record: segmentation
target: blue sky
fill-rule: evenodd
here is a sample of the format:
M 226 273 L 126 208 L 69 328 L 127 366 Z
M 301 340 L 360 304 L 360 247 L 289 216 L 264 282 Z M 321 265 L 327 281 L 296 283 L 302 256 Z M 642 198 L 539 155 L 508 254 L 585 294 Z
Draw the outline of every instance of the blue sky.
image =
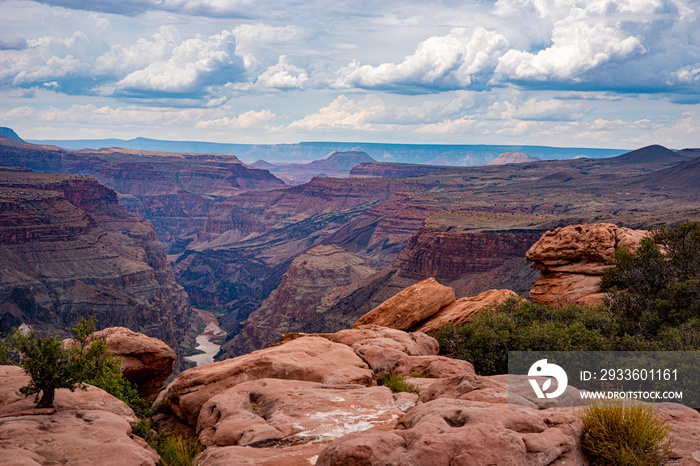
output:
M 657 142 L 672 148 L 700 147 L 700 0 L 498 0 L 389 1 L 157 0 L 0 0 L 0 126 L 10 126 L 27 139 L 132 138 L 136 137 L 240 143 L 274 143 L 308 141 L 343 141 L 466 144 L 523 144 L 633 148 Z

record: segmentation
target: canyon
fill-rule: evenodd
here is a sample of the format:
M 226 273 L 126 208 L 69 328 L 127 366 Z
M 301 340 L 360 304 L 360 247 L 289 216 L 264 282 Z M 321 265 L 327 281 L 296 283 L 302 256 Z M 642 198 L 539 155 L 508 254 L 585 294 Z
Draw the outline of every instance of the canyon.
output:
M 510 289 L 525 297 L 540 276 L 524 256 L 545 231 L 571 224 L 610 222 L 626 228 L 638 229 L 700 218 L 698 180 L 700 163 L 695 150 L 673 151 L 654 145 L 614 157 L 535 161 L 507 153 L 502 159 L 525 162 L 466 167 L 364 162 L 343 173 L 344 178 L 314 177 L 302 184 L 290 187 L 274 176 L 270 164 L 251 167 L 232 155 L 151 152 L 129 149 L 67 150 L 4 138 L 0 140 L 0 165 L 57 173 L 72 172 L 92 176 L 117 193 L 119 203 L 128 211 L 151 223 L 171 263 L 175 281 L 183 287 L 195 307 L 214 312 L 228 336 L 217 358 L 222 359 L 261 349 L 287 332 L 325 333 L 347 329 L 361 316 L 405 288 L 430 277 L 455 290 L 457 300 L 492 289 Z M 337 165 L 343 157 L 343 152 L 317 163 L 295 165 L 312 177 L 320 164 Z M 353 151 L 347 160 L 362 162 L 365 156 Z

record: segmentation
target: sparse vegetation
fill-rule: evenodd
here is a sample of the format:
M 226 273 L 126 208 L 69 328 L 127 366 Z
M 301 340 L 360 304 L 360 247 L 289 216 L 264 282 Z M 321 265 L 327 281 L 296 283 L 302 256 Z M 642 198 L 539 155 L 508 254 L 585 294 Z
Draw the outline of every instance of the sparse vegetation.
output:
M 407 377 L 397 374 L 393 372 L 387 371 L 379 375 L 378 383 L 390 389 L 394 392 L 407 392 L 418 393 L 419 391 L 417 386 L 406 381 Z
M 159 453 L 161 457 L 161 461 L 164 466 L 188 466 L 198 464 L 195 460 L 196 456 L 203 451 L 203 447 L 197 440 L 175 435 L 171 435 L 166 437 L 158 448 Z
M 592 465 L 629 466 L 649 466 L 666 464 L 670 458 L 673 445 L 669 434 L 671 426 L 656 415 L 652 406 L 635 403 L 609 402 L 598 401 L 584 408 L 580 413 L 586 429 L 582 442 L 582 447 L 589 457 Z

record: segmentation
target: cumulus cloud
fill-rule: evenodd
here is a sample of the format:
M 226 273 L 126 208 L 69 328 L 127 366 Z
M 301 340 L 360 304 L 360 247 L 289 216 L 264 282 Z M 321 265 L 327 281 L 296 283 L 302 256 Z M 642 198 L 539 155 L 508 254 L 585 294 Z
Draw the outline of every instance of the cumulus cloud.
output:
M 336 85 L 340 87 L 356 87 L 368 89 L 383 89 L 409 93 L 430 90 L 446 90 L 472 88 L 483 86 L 496 66 L 498 58 L 508 44 L 504 36 L 480 27 L 472 31 L 465 28 L 454 28 L 447 36 L 434 36 L 419 44 L 415 53 L 407 57 L 400 63 L 385 63 L 378 66 L 364 65 L 355 62 L 340 70 Z
M 140 38 L 132 45 L 114 44 L 108 52 L 96 58 L 94 66 L 95 71 L 101 74 L 127 72 L 144 68 L 149 64 L 156 61 L 162 61 L 170 57 L 173 51 L 183 41 L 175 26 L 162 26 L 150 39 Z
M 257 77 L 256 85 L 267 88 L 286 89 L 303 88 L 309 77 L 306 71 L 289 63 L 287 57 L 282 55 L 276 65 L 270 67 Z
M 202 95 L 206 93 L 206 86 L 238 81 L 243 78 L 245 70 L 240 58 L 235 53 L 235 37 L 231 31 L 222 31 L 222 33 L 205 38 L 201 37 L 185 40 L 174 48 L 168 59 L 153 62 L 144 68 L 133 72 L 117 82 L 117 92 L 129 95 L 175 94 L 186 95 Z
M 277 116 L 269 110 L 265 109 L 260 111 L 252 111 L 245 112 L 233 118 L 225 117 L 212 120 L 202 121 L 196 123 L 195 127 L 199 129 L 225 128 L 236 129 L 266 129 L 270 127 L 269 123 Z

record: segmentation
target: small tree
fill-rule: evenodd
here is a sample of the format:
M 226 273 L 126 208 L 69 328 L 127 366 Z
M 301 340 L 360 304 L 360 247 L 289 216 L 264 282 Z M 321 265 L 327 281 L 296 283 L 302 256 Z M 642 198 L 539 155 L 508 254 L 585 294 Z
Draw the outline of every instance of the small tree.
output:
M 120 358 L 110 351 L 104 339 L 95 338 L 89 339 L 89 335 L 95 331 L 94 317 L 87 320 L 81 319 L 77 327 L 73 328 L 74 340 L 73 345 L 65 345 L 57 335 L 41 338 L 33 331 L 26 334 L 17 329 L 3 341 L 0 341 L 0 362 L 19 364 L 30 377 L 30 383 L 19 390 L 26 396 L 35 395 L 36 408 L 48 408 L 53 407 L 56 389 L 65 388 L 73 391 L 77 388 L 86 389 L 85 383 L 94 380 L 122 380 L 120 369 Z

